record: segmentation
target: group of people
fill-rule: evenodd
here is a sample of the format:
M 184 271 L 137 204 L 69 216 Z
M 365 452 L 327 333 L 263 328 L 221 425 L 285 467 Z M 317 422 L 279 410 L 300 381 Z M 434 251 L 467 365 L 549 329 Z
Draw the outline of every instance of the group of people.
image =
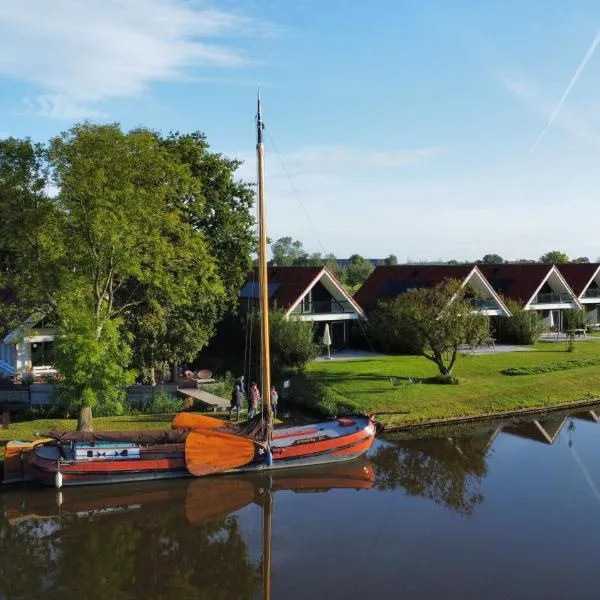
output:
M 229 418 L 231 421 L 234 411 L 236 412 L 236 420 L 239 420 L 240 413 L 242 409 L 244 398 L 246 394 L 244 386 L 245 380 L 243 375 L 236 379 L 232 392 L 230 406 Z M 248 394 L 248 420 L 258 414 L 258 409 L 261 398 L 260 390 L 255 382 L 251 382 Z M 275 386 L 272 386 L 270 396 L 271 406 L 274 419 L 277 415 L 278 394 Z

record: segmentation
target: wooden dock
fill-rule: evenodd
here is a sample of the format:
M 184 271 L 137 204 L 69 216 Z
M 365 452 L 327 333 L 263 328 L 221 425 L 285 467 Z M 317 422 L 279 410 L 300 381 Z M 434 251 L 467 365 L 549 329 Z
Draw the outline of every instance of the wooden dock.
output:
M 225 399 L 200 389 L 190 388 L 178 388 L 177 392 L 185 398 L 191 400 L 194 404 L 198 404 L 203 407 L 213 411 L 227 411 L 230 407 L 230 403 Z

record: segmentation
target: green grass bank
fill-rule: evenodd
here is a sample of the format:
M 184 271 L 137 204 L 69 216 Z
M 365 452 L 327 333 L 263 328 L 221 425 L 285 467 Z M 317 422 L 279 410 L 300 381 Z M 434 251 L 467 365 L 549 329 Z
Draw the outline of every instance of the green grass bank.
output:
M 538 408 L 542 409 L 600 397 L 600 341 L 575 342 L 575 352 L 566 352 L 566 343 L 537 343 L 533 351 L 502 353 L 485 355 L 469 354 L 459 356 L 454 372 L 459 381 L 459 385 L 447 385 L 428 382 L 438 374 L 435 365 L 423 357 L 413 356 L 392 356 L 359 360 L 314 362 L 305 373 L 293 379 L 291 392 L 296 402 L 322 414 L 357 412 L 372 412 L 380 423 L 388 428 L 439 420 Z M 519 376 L 507 375 L 502 372 L 519 369 Z

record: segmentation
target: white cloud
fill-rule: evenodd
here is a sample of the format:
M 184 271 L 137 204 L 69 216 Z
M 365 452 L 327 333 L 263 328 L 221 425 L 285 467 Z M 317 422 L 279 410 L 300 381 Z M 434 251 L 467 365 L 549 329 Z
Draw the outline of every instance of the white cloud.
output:
M 204 3 L 181 0 L 104 0 L 95 2 L 78 0 L 20 0 L 3 2 L 0 6 L 0 76 L 33 83 L 41 88 L 39 97 L 27 100 L 27 108 L 46 116 L 71 119 L 99 115 L 94 104 L 113 98 L 135 96 L 144 91 L 152 82 L 185 78 L 201 68 L 218 68 L 243 67 L 250 60 L 233 45 L 233 36 L 259 33 L 267 27 L 241 14 L 210 8 Z

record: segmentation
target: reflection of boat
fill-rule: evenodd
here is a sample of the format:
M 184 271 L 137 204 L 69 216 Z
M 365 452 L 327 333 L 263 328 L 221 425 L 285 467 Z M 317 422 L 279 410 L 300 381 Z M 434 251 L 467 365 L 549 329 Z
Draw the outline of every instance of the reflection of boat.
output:
M 375 487 L 375 473 L 371 462 L 364 457 L 355 461 L 320 467 L 300 468 L 292 470 L 280 470 L 257 475 L 234 475 L 216 478 L 199 478 L 190 483 L 187 488 L 186 501 L 186 516 L 189 522 L 196 524 L 223 517 L 232 512 L 239 510 L 254 501 L 261 503 L 266 489 L 272 492 L 285 491 L 292 491 L 300 493 L 313 493 L 324 492 L 334 489 L 369 489 Z
M 323 467 L 314 467 L 290 471 L 276 471 L 269 475 L 238 475 L 195 479 L 187 485 L 182 482 L 162 482 L 160 486 L 144 483 L 134 483 L 118 487 L 92 488 L 82 488 L 59 495 L 59 502 L 43 488 L 32 488 L 21 494 L 15 490 L 1 496 L 5 516 L 9 523 L 14 525 L 26 520 L 54 519 L 61 513 L 83 518 L 114 516 L 142 510 L 148 506 L 167 502 L 171 506 L 184 503 L 187 520 L 194 525 L 222 518 L 256 501 L 260 501 L 267 487 L 272 491 L 323 492 L 333 489 L 369 489 L 375 485 L 375 475 L 372 465 L 365 457 L 356 461 Z
M 353 462 L 289 471 L 277 471 L 250 476 L 232 476 L 220 478 L 200 478 L 188 484 L 186 500 L 186 517 L 190 523 L 197 524 L 224 517 L 231 512 L 239 510 L 254 501 L 262 506 L 263 518 L 263 585 L 265 600 L 270 600 L 271 530 L 274 493 L 284 491 L 307 492 L 311 493 L 324 492 L 334 489 L 369 489 L 375 486 L 375 475 L 371 462 L 364 458 Z

